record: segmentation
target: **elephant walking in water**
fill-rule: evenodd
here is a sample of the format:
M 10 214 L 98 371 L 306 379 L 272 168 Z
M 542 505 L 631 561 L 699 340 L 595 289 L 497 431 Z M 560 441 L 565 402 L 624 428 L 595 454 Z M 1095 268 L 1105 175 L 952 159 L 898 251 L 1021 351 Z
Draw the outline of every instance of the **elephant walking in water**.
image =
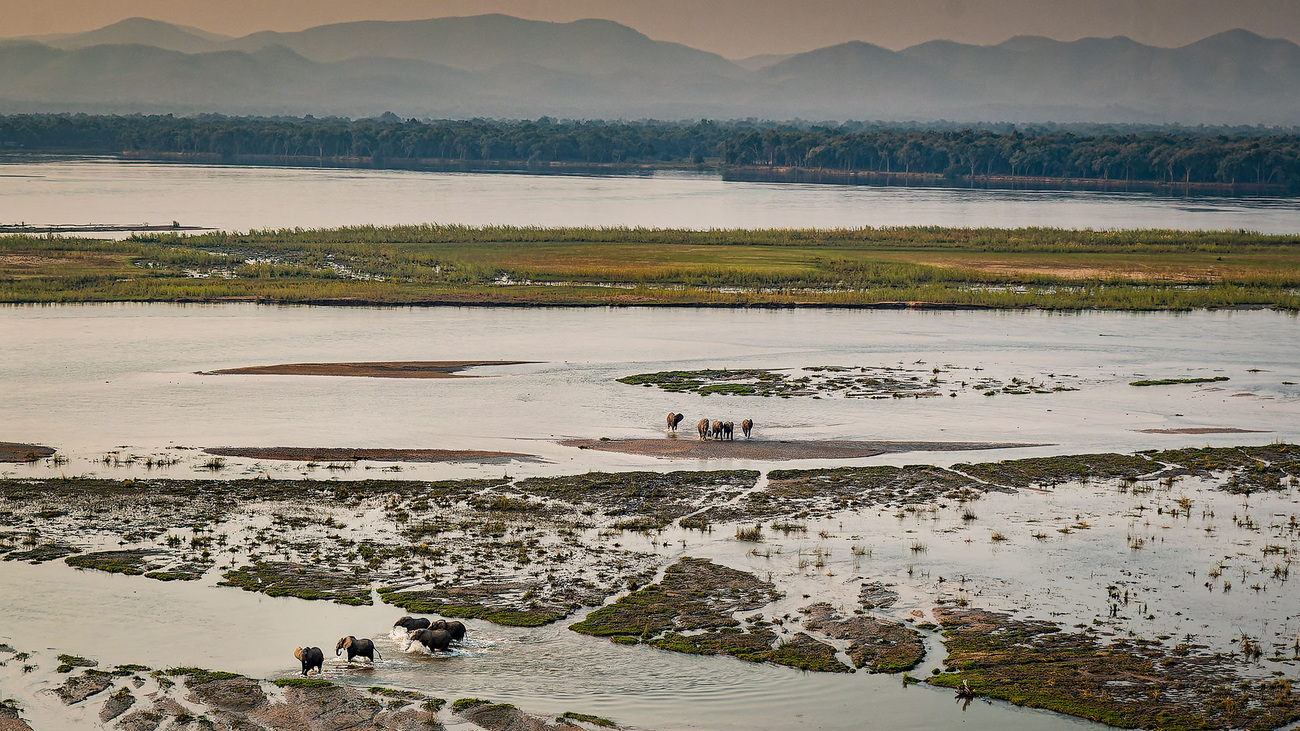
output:
M 667 420 L 668 429 L 673 432 L 676 432 L 678 426 L 684 418 L 684 414 L 669 412 Z
M 700 439 L 704 440 L 708 438 L 710 434 L 710 421 L 706 418 L 699 420 L 697 425 L 697 429 Z
M 359 639 L 352 636 L 348 636 L 340 639 L 336 645 L 336 658 L 342 650 L 347 650 L 348 662 L 352 662 L 354 657 L 365 657 L 373 664 L 377 657 L 382 660 L 371 639 Z
M 746 419 L 741 422 L 741 428 L 744 435 L 746 439 L 749 439 L 753 426 L 753 421 L 750 419 Z
M 302 674 L 305 678 L 311 669 L 315 669 L 319 675 L 322 672 L 324 657 L 323 651 L 317 647 L 297 647 L 294 652 L 294 657 L 300 661 L 302 666 Z
M 730 440 L 734 440 L 734 425 L 732 421 L 727 421 L 721 423 L 721 429 L 719 437 L 721 439 Z
M 721 435 L 723 422 L 720 420 L 713 420 L 711 427 L 711 432 L 715 439 L 721 439 Z

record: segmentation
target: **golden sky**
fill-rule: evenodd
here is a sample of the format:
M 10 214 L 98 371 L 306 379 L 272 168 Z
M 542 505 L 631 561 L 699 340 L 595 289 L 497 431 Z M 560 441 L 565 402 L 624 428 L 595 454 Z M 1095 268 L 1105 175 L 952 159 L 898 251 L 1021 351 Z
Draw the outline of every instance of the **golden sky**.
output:
M 592 17 L 607 18 L 629 25 L 656 39 L 675 41 L 735 58 L 764 53 L 792 53 L 851 40 L 862 40 L 895 49 L 938 38 L 974 43 L 995 43 L 1017 34 L 1035 34 L 1066 40 L 1087 36 L 1125 35 L 1153 45 L 1178 46 L 1237 26 L 1268 36 L 1300 41 L 1300 0 L 0 0 L 0 37 L 85 31 L 138 15 L 231 35 L 242 35 L 260 30 L 296 30 L 316 25 L 366 19 L 397 20 L 499 12 L 539 20 L 566 21 Z

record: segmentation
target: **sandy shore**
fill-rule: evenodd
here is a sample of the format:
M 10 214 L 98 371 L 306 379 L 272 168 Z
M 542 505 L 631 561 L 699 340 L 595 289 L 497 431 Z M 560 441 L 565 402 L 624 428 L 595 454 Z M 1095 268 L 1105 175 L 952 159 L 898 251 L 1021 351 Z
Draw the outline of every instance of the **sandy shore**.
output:
M 840 440 L 810 441 L 719 441 L 682 438 L 678 439 L 573 439 L 559 442 L 564 446 L 637 455 L 687 459 L 738 459 L 771 461 L 805 459 L 845 459 L 865 457 L 888 453 L 931 451 L 959 451 L 1041 446 L 1027 443 L 937 442 L 848 441 Z
M 475 376 L 459 375 L 459 371 L 472 367 L 528 364 L 533 361 L 468 361 L 355 362 L 333 363 L 302 363 L 244 367 L 197 372 L 201 375 L 226 375 L 233 374 L 256 375 L 297 375 L 399 378 L 463 378 Z
M 53 448 L 20 443 L 0 442 L 0 462 L 29 462 L 52 456 L 57 452 Z
M 491 462 L 511 460 L 532 461 L 540 459 L 534 455 L 506 452 L 470 450 L 359 448 L 255 447 L 217 447 L 205 449 L 205 453 L 217 456 L 239 457 L 256 459 L 316 462 L 374 461 L 397 462 Z

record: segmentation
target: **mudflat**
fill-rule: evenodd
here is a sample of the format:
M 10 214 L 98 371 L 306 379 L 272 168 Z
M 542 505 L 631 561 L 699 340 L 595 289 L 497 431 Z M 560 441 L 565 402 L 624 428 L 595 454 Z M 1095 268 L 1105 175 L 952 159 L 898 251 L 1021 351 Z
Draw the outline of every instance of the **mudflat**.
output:
M 242 367 L 197 372 L 201 375 L 295 375 L 397 378 L 467 378 L 476 376 L 463 375 L 458 372 L 473 367 L 515 365 L 536 362 L 530 361 L 465 360 L 461 361 L 401 361 L 379 362 L 305 363 Z
M 217 447 L 205 449 L 205 453 L 217 456 L 238 457 L 257 459 L 317 462 L 374 461 L 399 462 L 489 462 L 509 460 L 537 460 L 537 456 L 520 453 L 472 450 L 416 449 L 304 447 Z
M 0 442 L 0 462 L 30 462 L 52 456 L 57 452 L 53 448 L 22 443 Z
M 1029 443 L 856 441 L 834 440 L 782 441 L 725 441 L 684 439 L 572 439 L 559 442 L 564 446 L 637 455 L 687 459 L 741 459 L 774 461 L 804 459 L 843 459 L 867 457 L 882 454 L 921 451 L 958 451 L 1043 446 Z
M 1177 434 L 1190 435 L 1213 434 L 1256 433 L 1267 433 L 1267 430 L 1257 430 L 1227 427 L 1188 427 L 1186 428 L 1157 428 L 1137 430 L 1139 433 L 1154 434 Z

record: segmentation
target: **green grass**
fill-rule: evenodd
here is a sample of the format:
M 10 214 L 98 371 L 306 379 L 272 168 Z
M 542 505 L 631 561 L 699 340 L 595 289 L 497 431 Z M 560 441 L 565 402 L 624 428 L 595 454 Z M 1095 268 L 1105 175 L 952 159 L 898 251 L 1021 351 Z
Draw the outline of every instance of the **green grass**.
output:
M 1228 381 L 1230 377 L 1222 376 L 1215 377 L 1177 378 L 1144 380 L 1134 381 L 1128 385 L 1139 387 L 1163 385 L 1186 384 L 1207 383 Z
M 210 301 L 237 300 L 290 303 L 779 306 L 859 307 L 910 304 L 965 307 L 1136 310 L 1178 310 L 1226 306 L 1261 306 L 1300 310 L 1300 239 L 1243 232 L 1108 231 L 1041 229 L 951 229 L 932 227 L 817 230 L 732 230 L 692 231 L 671 229 L 480 227 L 427 225 L 180 235 L 143 235 L 124 241 L 24 236 L 0 237 L 0 302 Z
M 593 715 L 568 711 L 555 719 L 559 722 L 572 721 L 581 722 L 608 728 L 617 728 L 617 724 L 609 719 Z

